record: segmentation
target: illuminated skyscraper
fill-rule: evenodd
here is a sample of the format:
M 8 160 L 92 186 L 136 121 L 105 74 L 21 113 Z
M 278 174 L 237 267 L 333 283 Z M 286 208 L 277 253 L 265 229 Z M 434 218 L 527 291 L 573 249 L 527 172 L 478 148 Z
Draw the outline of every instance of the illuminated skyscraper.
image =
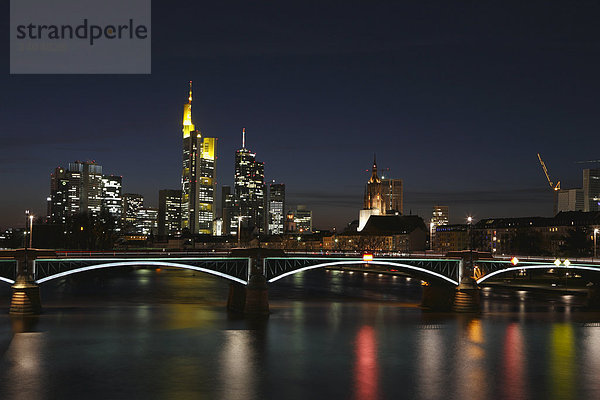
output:
M 123 211 L 121 220 L 122 222 L 123 231 L 126 233 L 135 233 L 135 229 L 138 212 L 143 206 L 143 196 L 139 194 L 125 193 L 127 194 L 123 194 Z
M 200 131 L 195 129 L 192 119 L 191 111 L 192 101 L 192 84 L 190 80 L 190 87 L 188 103 L 184 105 L 183 122 L 183 152 L 181 218 L 181 226 L 183 230 L 188 230 L 192 233 L 213 234 L 213 221 L 215 217 L 216 165 L 216 138 L 203 137 Z
M 266 227 L 265 203 L 266 203 L 264 176 L 264 163 L 256 160 L 256 154 L 251 152 L 245 146 L 245 127 L 242 132 L 242 148 L 236 151 L 235 160 L 234 192 L 235 198 L 235 207 L 231 222 L 232 231 L 237 227 L 237 223 L 241 219 L 242 225 L 252 228 L 256 228 L 258 233 L 266 233 Z
M 107 211 L 116 221 L 120 221 L 123 210 L 122 187 L 122 176 L 106 175 L 102 177 L 102 192 L 101 207 Z
M 449 206 L 444 206 L 437 205 L 433 206 L 432 217 L 430 223 L 430 238 L 431 248 L 437 248 L 439 247 L 436 241 L 436 228 L 440 226 L 444 226 L 449 224 Z
M 298 205 L 294 214 L 294 220 L 296 227 L 296 232 L 304 234 L 308 234 L 312 233 L 312 211 L 307 208 L 306 206 L 302 205 Z
M 171 190 L 165 189 L 159 191 L 158 223 L 158 234 L 161 236 L 173 236 L 181 233 L 181 202 L 182 194 L 181 190 Z
M 221 194 L 222 224 L 222 234 L 226 235 L 230 233 L 236 233 L 231 231 L 232 226 L 238 226 L 232 224 L 232 216 L 234 215 L 235 205 L 235 197 L 231 187 L 232 186 L 222 186 Z
M 384 210 L 386 214 L 394 214 L 396 213 L 403 214 L 403 181 L 400 179 L 383 178 L 382 176 L 381 183 L 381 193 L 383 200 L 384 206 Z
M 79 213 L 87 213 L 92 216 L 99 216 L 102 207 L 104 196 L 113 196 L 104 192 L 103 183 L 102 166 L 98 165 L 93 161 L 81 162 L 77 161 L 69 164 L 68 168 L 57 167 L 51 175 L 50 192 L 48 208 L 48 220 L 53 223 L 65 223 L 67 218 Z M 118 183 L 107 177 L 106 185 L 116 185 L 112 188 L 117 190 Z M 118 197 L 121 193 L 113 192 L 116 197 L 114 202 L 111 202 L 112 206 L 118 207 Z M 110 193 L 113 189 L 107 189 Z M 117 211 L 111 207 L 111 211 Z
M 270 183 L 269 189 L 270 188 L 269 192 L 268 223 L 268 228 L 269 234 L 275 235 L 279 235 L 284 233 L 285 188 L 285 184 Z

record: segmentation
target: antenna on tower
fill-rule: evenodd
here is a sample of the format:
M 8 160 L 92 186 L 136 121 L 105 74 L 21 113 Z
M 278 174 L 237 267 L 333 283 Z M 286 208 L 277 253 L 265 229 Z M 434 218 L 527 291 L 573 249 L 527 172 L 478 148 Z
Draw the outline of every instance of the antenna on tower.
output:
M 242 131 L 242 147 L 244 150 L 245 146 L 245 126 Z
M 189 89 L 189 96 L 188 101 L 189 99 L 189 104 L 191 104 L 192 100 L 192 82 L 190 79 L 189 84 L 190 88 Z

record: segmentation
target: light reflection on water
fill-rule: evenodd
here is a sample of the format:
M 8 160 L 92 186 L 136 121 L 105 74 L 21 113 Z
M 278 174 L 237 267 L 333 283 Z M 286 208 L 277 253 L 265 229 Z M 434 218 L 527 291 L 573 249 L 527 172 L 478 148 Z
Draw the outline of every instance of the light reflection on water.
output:
M 420 284 L 392 277 L 313 271 L 286 279 L 269 289 L 272 313 L 267 321 L 246 320 L 228 316 L 224 309 L 229 284 L 216 278 L 177 271 L 154 272 L 146 270 L 44 286 L 41 293 L 46 311 L 31 332 L 13 331 L 7 314 L 0 315 L 0 399 L 64 398 L 109 399 L 131 398 L 300 399 L 372 399 L 401 398 L 462 400 L 547 398 L 564 399 L 600 399 L 600 313 L 584 313 L 576 308 L 577 298 L 537 298 L 529 293 L 517 293 L 511 298 L 485 296 L 484 305 L 489 312 L 476 316 L 424 313 L 413 305 L 418 303 Z M 0 293 L 0 307 L 8 308 L 8 289 Z

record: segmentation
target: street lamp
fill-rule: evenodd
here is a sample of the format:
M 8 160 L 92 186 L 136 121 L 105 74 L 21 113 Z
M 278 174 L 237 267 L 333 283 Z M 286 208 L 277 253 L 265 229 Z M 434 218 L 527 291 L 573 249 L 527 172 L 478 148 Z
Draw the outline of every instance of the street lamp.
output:
M 29 221 L 30 211 L 28 210 L 25 211 L 26 218 L 24 234 L 24 247 L 26 251 L 27 249 L 27 238 L 27 229 Z
M 598 227 L 597 229 L 596 227 L 593 232 L 594 236 L 593 235 L 594 243 L 594 258 L 597 258 L 597 249 L 596 242 L 597 234 L 599 231 Z
M 29 247 L 32 248 L 32 232 L 33 234 L 32 227 L 34 217 L 33 215 L 29 215 Z

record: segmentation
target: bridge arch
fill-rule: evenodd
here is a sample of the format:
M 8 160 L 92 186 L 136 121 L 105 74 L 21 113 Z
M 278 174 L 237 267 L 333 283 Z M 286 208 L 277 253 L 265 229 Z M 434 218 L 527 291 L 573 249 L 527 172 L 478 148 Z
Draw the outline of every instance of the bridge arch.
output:
M 224 278 L 244 285 L 248 285 L 248 282 L 237 277 L 226 274 L 222 272 L 213 270 L 206 268 L 184 264 L 176 262 L 143 260 L 136 260 L 134 261 L 123 261 L 100 263 L 64 271 L 36 280 L 36 283 L 41 284 L 48 281 L 62 277 L 82 272 L 100 269 L 109 268 L 129 266 L 145 266 L 170 267 L 193 270 L 206 273 Z
M 600 268 L 597 266 L 580 265 L 576 264 L 570 264 L 568 267 L 564 266 L 557 266 L 553 264 L 534 264 L 530 265 L 512 266 L 496 270 L 485 275 L 478 279 L 477 280 L 477 284 L 481 283 L 494 276 L 499 275 L 504 273 L 513 272 L 524 270 L 543 270 L 552 269 L 559 270 L 564 269 L 565 271 L 572 270 L 581 270 L 592 271 L 600 274 Z
M 354 265 L 361 264 L 389 266 L 399 269 L 406 270 L 414 272 L 418 272 L 425 275 L 441 279 L 455 286 L 458 286 L 459 282 L 442 274 L 419 267 L 403 263 L 380 260 L 375 260 L 366 262 L 358 260 L 347 261 L 330 261 L 302 267 L 281 274 L 271 278 L 267 281 L 271 283 L 288 276 L 301 272 L 314 269 L 333 266 Z

